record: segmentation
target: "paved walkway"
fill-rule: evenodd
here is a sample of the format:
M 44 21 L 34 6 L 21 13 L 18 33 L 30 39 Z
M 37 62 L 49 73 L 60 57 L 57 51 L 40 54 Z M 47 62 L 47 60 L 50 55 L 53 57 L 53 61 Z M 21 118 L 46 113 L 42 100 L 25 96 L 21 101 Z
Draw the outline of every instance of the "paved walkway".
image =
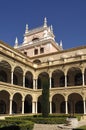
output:
M 35 123 L 34 128 L 33 130 L 62 130 L 56 126 L 58 125 L 54 125 L 42 124 L 36 124 Z
M 36 124 L 35 123 L 34 128 L 33 130 L 71 130 L 73 129 L 69 127 L 67 128 L 63 128 L 59 127 L 59 125 L 54 124 L 56 125 L 43 124 Z
M 33 130 L 73 130 L 70 128 L 60 128 L 58 124 L 53 125 L 55 124 L 52 125 L 48 124 L 35 124 Z M 83 120 L 79 121 L 78 127 L 85 125 L 86 125 L 86 120 Z

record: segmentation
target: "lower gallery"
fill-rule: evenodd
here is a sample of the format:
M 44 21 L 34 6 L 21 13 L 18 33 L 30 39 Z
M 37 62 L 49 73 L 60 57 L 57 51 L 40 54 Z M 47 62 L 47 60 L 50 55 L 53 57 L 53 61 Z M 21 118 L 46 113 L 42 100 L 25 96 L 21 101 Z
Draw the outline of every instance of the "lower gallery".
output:
M 42 78 L 45 76 L 48 80 L 49 78 L 49 85 L 50 95 L 49 99 L 50 107 L 50 114 L 55 113 L 62 113 L 66 114 L 71 113 L 86 114 L 86 46 L 83 46 L 70 49 L 64 50 L 62 46 L 62 42 L 61 40 L 59 44 L 55 41 L 55 37 L 53 31 L 53 27 L 47 25 L 47 20 L 45 17 L 44 21 L 43 26 L 39 27 L 29 30 L 27 24 L 25 30 L 24 39 L 22 43 L 18 43 L 18 38 L 16 38 L 14 47 L 12 47 L 5 43 L 1 41 L 0 42 L 0 114 L 10 114 L 8 115 L 16 114 L 22 114 L 29 113 L 36 114 L 41 113 L 42 109 L 41 104 L 43 103 L 41 102 L 42 96 Z

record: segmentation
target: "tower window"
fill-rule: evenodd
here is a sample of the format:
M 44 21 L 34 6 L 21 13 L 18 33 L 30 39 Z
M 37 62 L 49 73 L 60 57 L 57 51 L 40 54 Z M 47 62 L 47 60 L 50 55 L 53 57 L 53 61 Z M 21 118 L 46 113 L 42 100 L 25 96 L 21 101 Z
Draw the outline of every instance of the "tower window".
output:
M 44 48 L 42 48 L 44 47 L 40 48 L 40 53 L 44 53 Z
M 27 52 L 24 52 L 25 55 L 27 55 Z
M 33 38 L 32 41 L 38 41 L 40 39 L 38 38 Z
M 38 49 L 35 49 L 34 51 L 34 55 L 37 55 L 38 53 Z

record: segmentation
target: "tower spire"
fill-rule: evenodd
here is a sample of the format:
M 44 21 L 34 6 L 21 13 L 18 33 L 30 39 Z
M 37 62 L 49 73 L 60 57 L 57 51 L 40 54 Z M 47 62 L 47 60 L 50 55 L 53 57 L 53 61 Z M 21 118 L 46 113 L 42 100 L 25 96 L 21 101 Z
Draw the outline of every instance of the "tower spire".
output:
M 45 16 L 44 21 L 44 27 L 47 27 L 47 18 Z
M 17 48 L 18 46 L 18 38 L 16 36 L 14 48 Z
M 60 47 L 63 48 L 63 44 L 61 39 L 60 42 Z
M 26 33 L 30 32 L 28 30 L 28 24 L 26 24 L 26 28 L 25 33 Z
M 50 29 L 53 34 L 53 26 L 51 24 Z

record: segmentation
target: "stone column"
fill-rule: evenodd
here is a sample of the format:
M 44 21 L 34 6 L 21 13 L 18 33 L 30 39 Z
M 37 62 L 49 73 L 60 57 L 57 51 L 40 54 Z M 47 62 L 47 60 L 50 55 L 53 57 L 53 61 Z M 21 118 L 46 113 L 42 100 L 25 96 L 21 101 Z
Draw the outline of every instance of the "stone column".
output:
M 36 82 L 34 78 L 33 80 L 33 89 L 37 88 L 36 87 Z
M 35 111 L 35 102 L 33 100 L 32 105 L 32 112 L 34 115 Z
M 24 100 L 22 100 L 22 114 L 24 114 Z
M 51 89 L 51 83 L 52 81 L 50 76 L 49 80 L 50 84 L 49 88 Z
M 86 114 L 86 104 L 85 100 L 83 100 L 84 108 L 84 114 Z
M 11 116 L 12 112 L 12 99 L 10 99 L 10 109 L 9 113 Z
M 11 71 L 11 84 L 13 84 L 13 71 Z
M 25 75 L 23 75 L 23 87 L 25 87 Z
M 69 102 L 65 101 L 65 114 L 68 114 L 68 103 Z
M 50 114 L 52 114 L 52 101 L 50 101 Z
M 38 110 L 37 105 L 37 100 L 35 103 L 35 109 L 36 107 L 35 111 L 37 115 L 37 108 Z

